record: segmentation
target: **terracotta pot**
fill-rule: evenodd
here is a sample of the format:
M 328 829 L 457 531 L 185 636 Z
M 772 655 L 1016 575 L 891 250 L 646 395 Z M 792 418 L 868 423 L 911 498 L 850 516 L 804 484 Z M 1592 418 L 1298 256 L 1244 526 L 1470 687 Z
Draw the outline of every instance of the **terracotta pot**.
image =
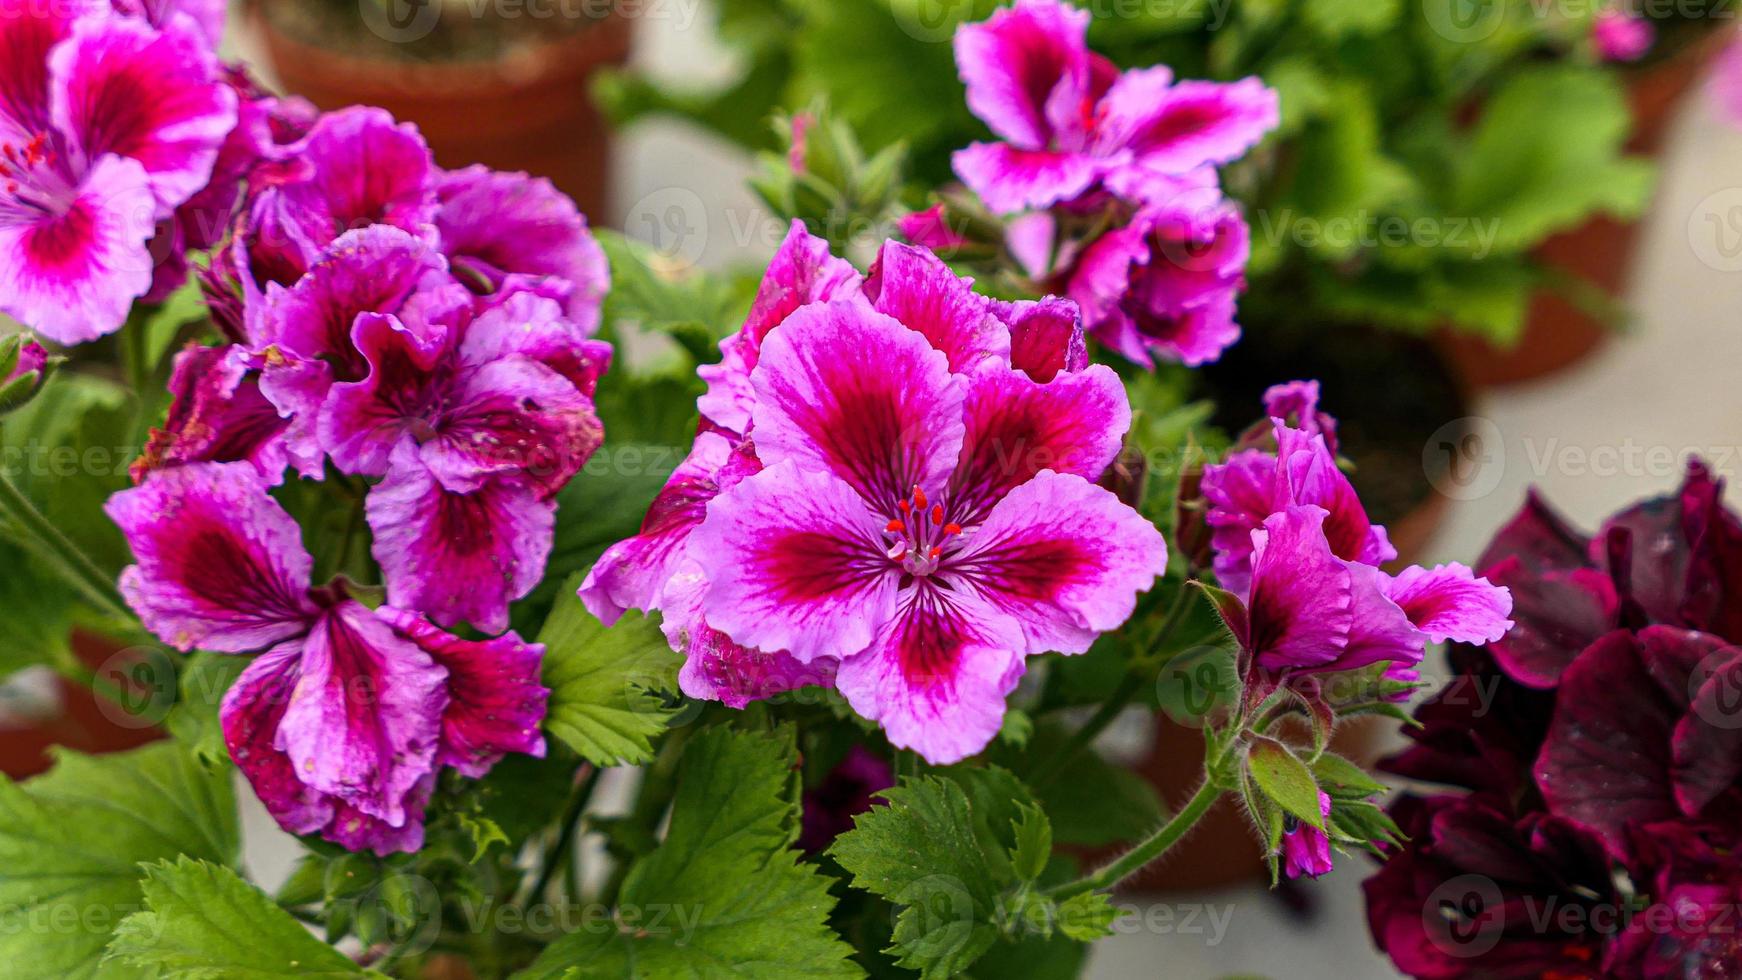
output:
M 549 178 L 591 217 L 605 214 L 610 162 L 608 128 L 590 99 L 590 79 L 598 67 L 625 63 L 630 49 L 631 21 L 620 13 L 611 14 L 592 27 L 508 59 L 484 62 L 412 63 L 339 54 L 293 38 L 274 27 L 270 17 L 258 13 L 252 18 L 273 71 L 285 91 L 306 97 L 323 111 L 359 104 L 379 106 L 420 128 L 440 165 L 449 169 L 479 163 L 501 170 L 524 171 Z
M 132 709 L 98 699 L 89 689 L 61 678 L 54 679 L 52 697 L 43 700 L 44 713 L 32 713 L 9 723 L 0 721 L 0 771 L 17 780 L 48 770 L 52 763 L 49 748 L 60 746 L 88 753 L 114 752 L 136 747 L 163 737 L 162 729 L 149 721 L 155 716 L 148 706 L 149 692 L 129 684 L 129 693 L 139 697 Z M 128 672 L 116 670 L 130 660 L 123 655 L 123 647 L 107 638 L 76 631 L 73 637 L 74 653 L 86 666 L 124 680 Z
M 1566 369 L 1586 359 L 1606 343 L 1613 330 L 1553 291 L 1544 290 L 1533 296 L 1522 333 L 1514 347 L 1500 347 L 1479 338 L 1449 330 L 1441 332 L 1441 346 L 1466 379 L 1476 387 L 1493 387 L 1532 381 Z M 1729 41 L 1728 32 L 1714 30 L 1668 59 L 1632 74 L 1627 87 L 1635 127 L 1626 147 L 1630 153 L 1654 158 L 1660 154 L 1667 129 L 1679 106 L 1719 50 Z M 1579 227 L 1548 238 L 1533 253 L 1542 263 L 1586 281 L 1612 296 L 1623 292 L 1637 239 L 1638 224 L 1599 214 Z

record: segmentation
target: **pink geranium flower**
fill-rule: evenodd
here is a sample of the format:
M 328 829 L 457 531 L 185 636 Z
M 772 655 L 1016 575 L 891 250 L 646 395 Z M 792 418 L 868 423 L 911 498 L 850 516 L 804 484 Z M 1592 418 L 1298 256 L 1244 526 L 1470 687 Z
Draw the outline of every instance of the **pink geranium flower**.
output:
M 414 612 L 388 607 L 373 611 L 349 597 L 342 582 L 311 588 L 311 558 L 301 544 L 299 529 L 246 463 L 198 463 L 153 473 L 140 487 L 113 496 L 106 508 L 125 535 L 137 560 L 121 577 L 122 592 L 148 629 L 176 649 L 258 654 L 224 698 L 220 716 L 229 752 L 275 819 L 292 833 L 317 833 L 352 850 L 415 851 L 422 843 L 422 812 L 442 766 L 480 777 L 508 751 L 542 756 L 545 744 L 539 732 L 548 693 L 538 682 L 542 648 L 511 633 L 493 640 L 469 642 L 434 628 Z
M 995 211 L 1010 212 L 1074 201 L 1102 187 L 1130 200 L 1148 201 L 1154 183 L 1239 158 L 1278 123 L 1277 95 L 1254 77 L 1230 84 L 1174 80 L 1167 67 L 1121 71 L 1086 47 L 1089 12 L 1056 0 L 1020 0 L 984 22 L 961 26 L 955 37 L 956 58 L 970 108 L 1001 141 L 976 143 L 955 154 L 955 173 Z
M 75 345 L 117 330 L 134 301 L 152 289 L 156 261 L 147 246 L 165 220 L 209 182 L 220 147 L 237 122 L 237 95 L 222 78 L 208 41 L 191 17 L 169 17 L 158 27 L 91 0 L 8 6 L 0 14 L 0 129 L 0 308 L 57 342 Z

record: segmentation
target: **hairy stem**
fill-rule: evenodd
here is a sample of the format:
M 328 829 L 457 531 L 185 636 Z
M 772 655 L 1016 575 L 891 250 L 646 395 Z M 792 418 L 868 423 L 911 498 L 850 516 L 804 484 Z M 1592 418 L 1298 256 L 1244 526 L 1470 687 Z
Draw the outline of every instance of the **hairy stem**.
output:
M 1150 837 L 1125 854 L 1088 876 L 1058 887 L 1047 894 L 1055 900 L 1064 900 L 1079 894 L 1113 887 L 1164 855 L 1190 831 L 1224 792 L 1213 780 L 1206 779 L 1186 805 Z

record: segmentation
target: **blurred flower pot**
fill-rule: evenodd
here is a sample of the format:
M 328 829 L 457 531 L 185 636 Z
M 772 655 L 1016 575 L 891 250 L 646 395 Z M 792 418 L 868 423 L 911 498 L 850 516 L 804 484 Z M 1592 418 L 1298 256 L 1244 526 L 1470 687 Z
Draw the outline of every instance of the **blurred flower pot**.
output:
M 1583 361 L 1606 343 L 1613 329 L 1560 295 L 1544 289 L 1533 297 L 1517 344 L 1505 348 L 1470 335 L 1448 330 L 1441 333 L 1439 342 L 1465 379 L 1474 387 L 1492 387 L 1527 382 L 1557 373 Z M 1628 93 L 1634 121 L 1633 134 L 1626 145 L 1629 152 L 1654 159 L 1661 154 L 1665 134 L 1680 105 L 1729 36 L 1727 31 L 1711 30 L 1663 60 L 1644 66 L 1628 76 Z M 1534 252 L 1542 263 L 1585 281 L 1611 296 L 1619 296 L 1625 288 L 1637 239 L 1638 223 L 1599 214 L 1577 228 L 1549 237 Z
M 610 146 L 606 124 L 590 98 L 590 80 L 597 68 L 625 63 L 630 49 L 632 22 L 616 9 L 586 27 L 533 42 L 519 42 L 496 57 L 424 61 L 394 55 L 393 30 L 370 28 L 369 44 L 327 46 L 288 27 L 277 3 L 260 3 L 252 16 L 270 66 L 283 90 L 306 97 L 324 111 L 360 103 L 379 106 L 420 128 L 439 164 L 450 169 L 476 164 L 548 177 L 589 216 L 603 215 L 609 182 Z M 464 8 L 425 3 L 411 6 L 411 10 L 459 10 L 444 16 L 467 16 Z
M 0 695 L 0 771 L 15 780 L 36 774 L 51 767 L 50 747 L 59 746 L 89 753 L 113 752 L 133 748 L 162 737 L 162 731 L 155 723 L 154 699 L 147 687 L 134 683 L 137 678 L 128 668 L 135 661 L 121 645 L 106 637 L 75 631 L 72 643 L 78 661 L 123 686 L 128 704 L 119 704 L 96 697 L 88 688 L 58 676 L 46 674 L 17 678 Z

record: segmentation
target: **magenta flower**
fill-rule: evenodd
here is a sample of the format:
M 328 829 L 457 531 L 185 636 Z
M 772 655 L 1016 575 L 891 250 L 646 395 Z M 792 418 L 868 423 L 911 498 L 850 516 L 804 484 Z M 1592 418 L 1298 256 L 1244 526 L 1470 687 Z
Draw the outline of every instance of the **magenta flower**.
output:
M 1617 8 L 1607 8 L 1598 13 L 1592 25 L 1591 39 L 1599 58 L 1609 62 L 1628 62 L 1638 60 L 1649 51 L 1654 39 L 1655 32 L 1651 21 L 1642 16 Z
M 1148 202 L 1153 184 L 1240 157 L 1278 123 L 1277 95 L 1254 77 L 1230 84 L 1175 80 L 1164 66 L 1121 72 L 1085 45 L 1090 14 L 1058 0 L 1020 0 L 981 23 L 962 25 L 955 37 L 956 59 L 970 108 L 1002 142 L 973 144 L 955 154 L 954 171 L 992 210 L 1005 213 L 1075 201 L 1102 187 L 1133 201 Z
M 460 640 L 429 625 L 414 613 L 387 607 L 375 612 L 348 596 L 342 582 L 311 589 L 311 558 L 301 545 L 299 529 L 246 464 L 199 463 L 155 472 L 140 487 L 114 495 L 106 508 L 126 536 L 138 562 L 122 573 L 121 590 L 149 630 L 177 649 L 238 653 L 259 652 L 226 696 L 220 714 L 229 751 L 275 819 L 291 833 L 318 833 L 352 850 L 415 851 L 422 843 L 422 812 L 440 768 L 449 765 L 470 776 L 480 776 L 508 751 L 543 755 L 540 726 L 548 693 L 537 682 L 542 649 L 512 634 L 482 642 Z
M 799 848 L 809 855 L 825 851 L 840 835 L 853 829 L 855 816 L 872 808 L 879 793 L 895 785 L 894 773 L 889 763 L 862 745 L 855 744 L 818 784 L 804 792 Z
M 4 388 L 16 380 L 34 372 L 40 375 L 48 368 L 49 356 L 47 350 L 34 340 L 25 338 L 18 345 L 16 359 L 11 369 L 4 377 L 0 377 L 0 388 Z
M 136 482 L 142 482 L 151 471 L 198 462 L 251 462 L 263 484 L 273 487 L 281 482 L 289 460 L 285 436 L 289 423 L 260 391 L 258 360 L 238 346 L 215 348 L 191 346 L 175 356 L 169 386 L 173 399 L 164 425 L 152 431 L 142 454 L 129 471 Z
M 1156 358 L 1195 366 L 1214 361 L 1241 336 L 1235 317 L 1237 297 L 1245 288 L 1244 270 L 1249 256 L 1249 230 L 1237 207 L 1223 200 L 1212 185 L 1200 184 L 1177 194 L 1169 203 L 1141 209 L 1130 222 L 1100 237 L 1087 247 L 1073 269 L 1066 273 L 1068 295 L 1082 307 L 1091 332 L 1106 345 L 1138 364 L 1152 366 Z
M 1280 847 L 1284 875 L 1291 879 L 1303 876 L 1316 877 L 1332 871 L 1333 865 L 1329 838 L 1323 832 L 1290 816 Z M 1332 801 L 1328 794 L 1320 792 L 1320 814 L 1328 820 L 1332 811 Z
M 912 244 L 938 252 L 948 252 L 968 244 L 968 239 L 957 229 L 951 226 L 944 204 L 938 203 L 927 209 L 902 216 L 897 222 L 900 234 Z
M 1121 384 L 1107 368 L 1087 366 L 1079 319 L 1066 301 L 1008 304 L 987 300 L 925 250 L 889 243 L 864 281 L 797 226 L 772 264 L 746 328 L 725 344 L 726 361 L 709 372 L 704 427 L 691 454 L 650 510 L 641 534 L 606 551 L 581 588 L 582 599 L 607 623 L 630 607 L 663 610 L 668 635 L 687 660 L 680 680 L 687 694 L 739 704 L 809 684 L 833 683 L 863 716 L 880 721 L 892 740 L 938 761 L 954 761 L 980 750 L 998 729 L 1005 698 L 1031 652 L 1082 652 L 1098 633 L 1122 622 L 1165 564 L 1165 548 L 1155 528 L 1093 483 L 1117 454 L 1130 415 Z
M 0 308 L 58 342 L 76 345 L 118 329 L 133 301 L 151 290 L 156 262 L 147 246 L 164 220 L 208 183 L 220 146 L 237 122 L 236 95 L 220 77 L 215 56 L 190 19 L 174 16 L 159 29 L 92 1 L 10 7 L 0 12 L 0 48 L 8 53 L 0 67 L 0 247 Z

